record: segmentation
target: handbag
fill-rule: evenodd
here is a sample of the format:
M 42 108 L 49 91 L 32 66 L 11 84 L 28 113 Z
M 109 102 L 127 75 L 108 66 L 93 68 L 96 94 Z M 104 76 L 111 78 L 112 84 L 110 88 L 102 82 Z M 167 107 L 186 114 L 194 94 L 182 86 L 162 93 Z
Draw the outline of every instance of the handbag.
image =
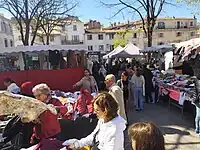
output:
M 92 145 L 91 150 L 101 150 L 97 147 L 99 146 L 99 141 L 96 140 L 96 138 L 99 132 L 99 129 L 94 135 Z

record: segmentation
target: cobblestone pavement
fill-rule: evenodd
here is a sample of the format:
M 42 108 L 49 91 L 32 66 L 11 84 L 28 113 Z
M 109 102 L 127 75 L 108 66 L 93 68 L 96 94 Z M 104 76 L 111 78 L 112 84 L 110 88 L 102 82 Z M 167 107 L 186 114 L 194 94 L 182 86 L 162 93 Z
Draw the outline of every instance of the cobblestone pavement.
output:
M 185 115 L 182 120 L 179 109 L 175 107 L 170 108 L 170 109 L 165 106 L 163 106 L 160 104 L 147 104 L 146 103 L 144 112 L 136 112 L 133 107 L 131 108 L 130 109 L 131 104 L 129 104 L 128 112 L 128 116 L 130 124 L 140 121 L 151 121 L 158 125 L 162 131 L 164 135 L 165 138 L 166 150 L 200 150 L 200 137 L 197 136 L 194 132 L 194 123 L 193 119 L 191 115 Z M 131 150 L 131 145 L 128 139 L 127 133 L 126 132 L 125 139 L 125 150 Z

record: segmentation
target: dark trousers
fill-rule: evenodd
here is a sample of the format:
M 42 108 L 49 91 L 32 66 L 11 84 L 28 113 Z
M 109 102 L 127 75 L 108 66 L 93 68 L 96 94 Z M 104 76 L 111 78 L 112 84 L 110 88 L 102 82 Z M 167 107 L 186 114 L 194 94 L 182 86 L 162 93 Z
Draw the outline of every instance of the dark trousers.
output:
M 146 103 L 151 102 L 153 102 L 152 95 L 152 89 L 150 87 L 146 87 L 145 90 L 145 101 Z
M 158 85 L 155 85 L 155 102 L 157 102 L 159 98 L 159 89 Z

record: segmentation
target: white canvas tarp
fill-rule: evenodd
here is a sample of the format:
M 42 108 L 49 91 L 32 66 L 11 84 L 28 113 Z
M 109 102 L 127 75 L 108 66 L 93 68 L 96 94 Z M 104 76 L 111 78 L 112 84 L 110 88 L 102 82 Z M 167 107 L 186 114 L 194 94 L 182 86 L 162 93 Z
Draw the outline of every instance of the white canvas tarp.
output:
M 196 38 L 186 41 L 175 44 L 175 45 L 177 48 L 184 47 L 195 46 L 200 44 L 200 38 Z
M 119 52 L 122 48 L 120 45 L 118 46 L 112 51 L 104 56 L 103 55 L 103 59 L 107 59 L 112 57 L 113 54 L 114 56 L 114 54 Z
M 141 49 L 134 45 L 135 44 L 130 43 L 128 44 L 122 49 L 117 53 L 116 53 L 111 57 L 117 57 L 126 58 L 130 57 L 143 55 L 140 53 L 140 51 Z
M 71 50 L 75 51 L 76 50 L 78 51 L 87 50 L 87 47 L 84 45 L 37 45 L 35 46 L 21 46 L 13 47 L 1 48 L 0 52 L 1 54 L 6 53 L 11 53 L 26 52 L 31 52 L 44 51 L 53 50 L 57 50 L 61 51 L 62 50 L 66 51 Z

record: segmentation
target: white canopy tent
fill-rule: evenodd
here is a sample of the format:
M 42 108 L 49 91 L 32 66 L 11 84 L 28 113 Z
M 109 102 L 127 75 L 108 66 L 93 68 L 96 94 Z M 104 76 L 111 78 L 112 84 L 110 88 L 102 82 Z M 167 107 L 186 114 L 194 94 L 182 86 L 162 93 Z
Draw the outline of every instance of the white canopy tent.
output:
M 178 48 L 183 47 L 195 46 L 200 44 L 200 38 L 196 38 L 186 41 L 178 43 L 177 43 L 174 45 Z
M 119 44 L 114 50 L 104 56 L 103 55 L 103 59 L 107 59 L 112 57 L 113 54 L 114 56 L 114 54 L 119 52 L 122 48 Z
M 142 54 L 140 52 L 141 49 L 134 45 L 135 44 L 130 43 L 128 44 L 124 47 L 124 48 L 119 51 L 118 52 L 118 53 L 113 54 L 112 57 L 115 57 L 128 58 L 135 56 L 142 56 Z
M 31 52 L 44 51 L 53 50 L 57 50 L 61 51 L 62 50 L 66 51 L 71 50 L 76 51 L 74 50 L 79 51 L 83 51 L 87 50 L 87 47 L 84 45 L 38 45 L 34 46 L 22 46 L 2 48 L 1 49 L 0 53 L 2 54 L 5 53 L 11 53 L 26 52 Z
M 194 39 L 193 39 L 179 43 L 177 43 L 175 44 L 176 48 L 175 54 L 178 55 L 182 54 L 180 55 L 184 56 L 181 58 L 185 59 L 183 58 L 187 56 L 191 53 L 191 51 L 200 47 L 200 38 L 196 38 Z

